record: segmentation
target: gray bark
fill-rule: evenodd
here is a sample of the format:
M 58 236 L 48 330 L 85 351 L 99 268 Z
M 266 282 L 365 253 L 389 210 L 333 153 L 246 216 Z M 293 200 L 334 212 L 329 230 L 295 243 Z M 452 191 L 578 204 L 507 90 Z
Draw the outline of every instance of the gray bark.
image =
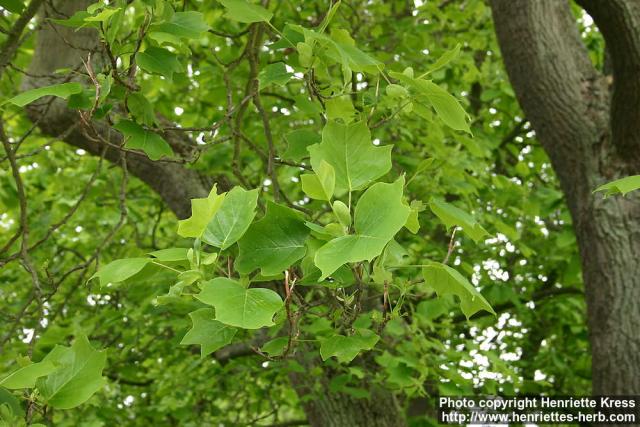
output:
M 583 44 L 568 2 L 559 0 L 492 0 L 491 5 L 497 34 L 505 65 L 519 102 L 552 162 L 571 213 L 581 255 L 592 356 L 593 394 L 640 394 L 640 258 L 640 197 L 636 191 L 624 198 L 618 196 L 606 199 L 591 193 L 596 187 L 611 180 L 638 173 L 640 169 L 640 133 L 628 131 L 640 123 L 637 85 L 640 50 L 637 22 L 640 17 L 640 8 L 632 1 L 582 1 L 591 11 L 599 13 L 594 18 L 604 33 L 613 62 L 614 89 L 612 96 L 606 78 L 593 67 Z
M 309 424 L 314 427 L 406 427 L 406 421 L 393 394 L 378 386 L 371 386 L 369 399 L 359 399 L 347 394 L 333 392 L 328 389 L 332 374 L 327 372 L 325 366 L 322 375 L 315 377 L 306 373 L 302 374 L 293 372 L 289 375 L 291 382 L 300 398 Z M 318 360 L 304 362 L 310 373 L 314 363 L 323 363 Z

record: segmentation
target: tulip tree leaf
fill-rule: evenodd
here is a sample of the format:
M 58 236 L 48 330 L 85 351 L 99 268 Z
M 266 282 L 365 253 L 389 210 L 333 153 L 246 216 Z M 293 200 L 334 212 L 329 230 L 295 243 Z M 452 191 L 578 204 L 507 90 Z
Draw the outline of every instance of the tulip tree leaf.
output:
M 461 309 L 468 320 L 474 314 L 482 310 L 486 311 L 495 315 L 495 312 L 491 306 L 478 290 L 463 276 L 456 270 L 446 265 L 438 263 L 434 263 L 423 268 L 423 274 L 426 284 L 434 289 L 439 297 L 449 294 L 459 296 Z
M 598 187 L 594 192 L 605 191 L 605 197 L 619 193 L 623 195 L 623 196 L 632 191 L 640 189 L 640 175 L 635 175 L 620 179 L 610 182 Z
M 258 189 L 248 190 L 248 191 L 240 187 L 235 187 L 227 193 L 220 207 L 208 221 L 202 235 L 203 241 L 222 250 L 226 249 L 240 239 L 249 227 L 255 216 L 257 203 Z
M 174 154 L 169 144 L 159 135 L 151 131 L 145 129 L 133 121 L 127 120 L 122 120 L 113 127 L 120 131 L 125 137 L 127 141 L 124 147 L 131 149 L 138 149 L 142 151 L 152 160 L 158 160 L 163 157 L 170 157 Z
M 149 47 L 144 52 L 140 52 L 137 57 L 137 64 L 144 70 L 150 73 L 160 74 L 168 79 L 172 79 L 174 73 L 180 73 L 183 69 L 175 54 L 166 49 L 158 47 Z
M 326 278 L 344 264 L 349 262 L 370 261 L 381 254 L 386 245 L 405 224 L 410 212 L 410 208 L 402 202 L 404 179 L 401 177 L 392 184 L 382 183 L 377 183 L 373 185 L 362 195 L 355 208 L 354 221 L 355 234 L 339 237 L 328 242 L 317 251 L 315 258 L 315 264 L 322 272 L 322 279 Z
M 183 12 L 178 12 L 174 13 L 170 20 L 151 26 L 150 33 L 153 37 L 154 34 L 161 33 L 167 34 L 178 39 L 196 39 L 201 37 L 209 28 L 209 27 L 204 20 L 202 13 L 193 11 L 187 11 Z
M 0 7 L 1 7 L 13 13 L 21 13 L 24 7 L 24 2 L 20 0 L 0 0 Z
M 56 369 L 56 366 L 50 361 L 43 361 L 41 362 L 29 364 L 16 370 L 0 381 L 0 386 L 8 389 L 35 388 L 36 380 L 40 377 L 48 375 Z
M 320 142 L 320 135 L 316 132 L 305 129 L 298 129 L 284 136 L 287 143 L 287 149 L 283 154 L 283 158 L 295 161 L 299 161 L 309 156 L 307 149 L 309 146 Z
M 391 152 L 392 146 L 377 147 L 372 144 L 370 131 L 364 122 L 359 122 L 346 125 L 331 121 L 323 128 L 322 143 L 313 145 L 308 148 L 311 156 L 311 165 L 315 171 L 319 170 L 321 163 L 325 161 L 334 168 L 336 177 L 336 189 L 349 191 L 361 189 L 388 172 L 391 168 Z
M 179 248 L 169 248 L 163 249 L 156 251 L 148 253 L 160 262 L 172 262 L 187 261 L 189 248 Z
M 268 65 L 261 70 L 258 76 L 260 88 L 265 88 L 271 84 L 275 84 L 279 86 L 284 86 L 291 78 L 293 74 L 287 71 L 285 64 L 281 62 L 276 63 Z
M 415 85 L 420 91 L 429 101 L 442 121 L 448 126 L 456 130 L 461 130 L 471 134 L 468 122 L 468 116 L 455 97 L 441 87 L 430 81 L 419 79 L 415 79 Z
M 137 274 L 149 263 L 151 262 L 151 258 L 125 258 L 116 260 L 100 268 L 90 279 L 98 278 L 101 286 L 104 286 L 110 283 L 115 284 L 123 282 Z
M 180 344 L 185 345 L 195 344 L 201 346 L 201 358 L 225 346 L 231 342 L 237 331 L 234 327 L 227 325 L 215 320 L 215 310 L 208 308 L 203 308 L 189 313 L 192 323 L 192 327 L 183 338 Z
M 335 357 L 340 363 L 350 363 L 357 355 L 363 351 L 370 350 L 375 346 L 379 339 L 378 335 L 369 330 L 358 330 L 354 335 L 346 336 L 337 334 L 322 340 L 320 350 L 321 357 L 325 361 L 331 357 Z
M 310 197 L 314 199 L 329 201 L 333 196 L 335 185 L 335 170 L 330 164 L 323 160 L 322 159 L 315 174 L 304 174 L 300 176 L 303 191 Z
M 105 378 L 101 375 L 106 363 L 106 350 L 99 351 L 92 348 L 86 336 L 78 336 L 71 347 L 57 346 L 44 358 L 42 362 L 50 362 L 57 366 L 57 369 L 46 377 L 38 379 L 36 385 L 45 401 L 55 409 L 70 409 L 83 403 L 106 384 Z
M 428 73 L 432 73 L 437 70 L 442 68 L 457 57 L 459 55 L 461 44 L 458 43 L 454 48 L 446 52 L 441 56 L 438 59 L 433 65 L 429 67 Z
M 45 96 L 53 96 L 65 99 L 69 98 L 72 94 L 80 94 L 83 90 L 81 83 L 71 82 L 68 83 L 63 83 L 29 90 L 21 93 L 3 102 L 1 105 L 9 103 L 22 107 L 35 101 Z
M 460 226 L 467 235 L 473 239 L 476 243 L 489 234 L 471 215 L 453 205 L 436 198 L 431 198 L 429 205 L 432 211 L 445 225 L 448 229 L 454 226 Z
M 412 73 L 405 73 L 389 72 L 390 76 L 398 80 L 411 89 L 419 104 L 423 100 L 431 104 L 439 117 L 446 125 L 456 130 L 461 130 L 471 134 L 468 122 L 468 116 L 456 98 L 444 89 L 431 81 L 418 78 L 413 78 Z
M 263 7 L 256 4 L 252 4 L 245 0 L 218 0 L 227 10 L 226 16 L 233 20 L 244 23 L 265 22 L 269 22 L 273 15 L 273 14 Z
M 200 238 L 211 220 L 216 213 L 221 207 L 225 198 L 225 193 L 217 195 L 217 185 L 214 185 L 208 197 L 191 199 L 192 213 L 191 217 L 187 219 L 178 221 L 178 234 L 183 237 Z
M 306 252 L 305 242 L 310 232 L 297 212 L 284 206 L 269 202 L 267 208 L 267 212 L 264 218 L 252 225 L 238 243 L 239 247 L 239 255 L 235 264 L 236 269 L 242 274 L 246 274 L 256 269 L 260 269 L 263 276 L 280 274 L 295 262 L 303 257 Z
M 282 355 L 288 343 L 289 339 L 288 337 L 279 337 L 265 343 L 261 348 L 261 351 L 267 354 L 272 357 L 276 357 Z
M 273 315 L 283 307 L 283 301 L 277 293 L 269 289 L 259 288 L 246 288 L 236 281 L 223 277 L 219 277 L 205 283 L 202 287 L 202 291 L 196 295 L 197 299 L 215 308 L 216 320 L 224 324 L 245 329 L 256 329 L 273 325 Z

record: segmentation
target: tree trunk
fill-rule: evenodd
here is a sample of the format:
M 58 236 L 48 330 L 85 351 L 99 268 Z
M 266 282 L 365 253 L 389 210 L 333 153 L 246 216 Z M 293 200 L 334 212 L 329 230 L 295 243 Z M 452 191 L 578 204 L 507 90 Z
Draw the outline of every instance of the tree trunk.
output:
M 630 0 L 581 0 L 585 7 L 593 6 L 595 22 L 602 30 L 613 58 L 613 93 L 610 93 L 610 78 L 595 70 L 583 44 L 568 2 L 559 0 L 492 0 L 491 4 L 498 38 L 506 68 L 520 104 L 552 162 L 571 213 L 581 255 L 592 355 L 593 394 L 640 394 L 640 256 L 640 194 L 632 193 L 625 198 L 617 196 L 606 199 L 592 193 L 593 189 L 606 182 L 636 173 L 640 170 L 640 134 L 628 132 L 625 126 L 640 123 L 637 83 L 640 60 L 640 41 L 639 33 L 640 8 Z M 636 79 L 633 84 L 626 82 L 628 78 Z
M 322 376 L 314 377 L 308 374 L 293 373 L 289 375 L 291 382 L 301 400 L 309 424 L 313 427 L 402 427 L 406 426 L 405 418 L 394 396 L 387 390 L 374 386 L 370 390 L 370 399 L 358 398 L 342 393 L 337 393 L 329 390 L 330 376 L 324 370 Z
M 640 196 L 627 198 L 615 197 L 603 200 L 598 197 L 592 200 L 577 231 L 582 259 L 583 276 L 585 282 L 592 356 L 592 377 L 594 394 L 640 395 Z

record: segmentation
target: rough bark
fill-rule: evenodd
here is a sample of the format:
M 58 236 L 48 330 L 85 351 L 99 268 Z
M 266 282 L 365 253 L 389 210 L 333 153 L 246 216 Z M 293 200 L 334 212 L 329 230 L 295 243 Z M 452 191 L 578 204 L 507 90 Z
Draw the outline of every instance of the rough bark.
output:
M 331 392 L 327 389 L 332 376 L 321 369 L 322 377 L 317 378 L 307 374 L 296 374 L 291 376 L 292 383 L 304 403 L 304 409 L 312 426 L 377 426 L 383 427 L 405 426 L 404 417 L 392 394 L 382 389 L 371 390 L 371 399 L 356 399 L 350 396 Z M 101 52 L 96 33 L 90 29 L 78 31 L 50 23 L 45 25 L 39 30 L 33 59 L 23 84 L 25 89 L 39 87 L 59 82 L 52 78 L 55 70 L 62 68 L 79 68 L 90 52 L 99 64 Z M 142 155 L 126 153 L 128 171 L 147 184 L 164 199 L 170 209 L 180 218 L 190 215 L 190 198 L 206 196 L 213 182 L 218 182 L 218 188 L 225 190 L 230 186 L 222 177 L 204 177 L 182 164 L 152 161 Z M 105 139 L 115 146 L 121 143 L 121 136 L 104 121 L 92 120 L 90 126 L 81 126 L 79 114 L 68 109 L 63 101 L 49 101 L 33 105 L 28 110 L 30 117 L 43 133 L 55 137 L 63 136 L 63 141 L 97 156 L 103 151 Z M 72 15 L 75 11 L 84 9 L 94 1 L 86 0 L 56 0 L 54 8 L 47 6 L 42 11 L 45 16 Z M 191 142 L 181 134 L 166 132 L 164 136 L 176 152 L 187 153 L 193 148 Z M 118 149 L 107 148 L 106 159 L 118 164 L 121 154 Z M 323 391 L 320 397 L 310 397 L 310 384 L 321 384 Z M 75 125 L 74 131 L 65 132 Z M 315 358 L 316 371 L 317 363 L 323 363 Z M 311 363 L 308 373 L 315 366 Z M 235 356 L 248 355 L 241 352 Z
M 356 398 L 347 394 L 334 392 L 330 390 L 331 373 L 327 372 L 325 367 L 322 374 L 315 377 L 308 374 L 316 363 L 323 363 L 318 360 L 302 361 L 301 358 L 296 358 L 308 368 L 306 373 L 293 372 L 289 375 L 291 382 L 300 398 L 309 424 L 314 427 L 406 427 L 406 421 L 393 394 L 384 389 L 374 386 L 369 389 L 370 399 Z
M 628 27 L 639 18 L 639 8 L 624 0 L 608 1 L 583 1 L 595 5 L 603 16 L 597 24 L 604 28 L 603 20 L 612 19 L 610 8 L 626 6 L 627 18 L 617 21 L 616 31 L 630 34 L 606 38 L 614 66 L 615 91 L 612 98 L 606 79 L 592 65 L 581 39 L 568 2 L 557 0 L 491 0 L 493 17 L 505 65 L 519 102 L 552 162 L 571 213 L 581 255 L 592 355 L 593 394 L 640 394 L 640 238 L 640 196 L 632 193 L 625 198 L 615 197 L 602 200 L 602 196 L 592 194 L 593 189 L 605 182 L 635 173 L 640 169 L 638 135 L 629 135 L 624 126 L 638 123 L 637 110 L 639 106 L 634 93 L 638 73 L 634 72 L 635 83 L 626 82 L 630 77 L 629 70 L 637 66 L 635 60 L 623 59 L 620 55 L 640 56 L 637 44 L 628 41 L 637 38 L 638 27 Z

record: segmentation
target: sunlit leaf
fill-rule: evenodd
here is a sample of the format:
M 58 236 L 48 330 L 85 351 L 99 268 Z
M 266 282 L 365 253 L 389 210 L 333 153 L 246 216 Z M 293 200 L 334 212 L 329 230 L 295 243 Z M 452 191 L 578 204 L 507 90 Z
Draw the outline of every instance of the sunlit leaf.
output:
M 450 294 L 456 295 L 460 300 L 460 306 L 463 313 L 468 319 L 477 312 L 483 310 L 495 315 L 494 310 L 478 290 L 463 276 L 456 270 L 446 265 L 438 263 L 431 263 L 433 264 L 423 268 L 423 274 L 426 284 L 435 290 L 439 297 Z
M 263 22 L 268 22 L 272 19 L 273 14 L 263 7 L 245 0 L 218 0 L 227 10 L 226 16 L 233 20 L 244 23 Z
M 467 235 L 477 242 L 489 234 L 471 215 L 455 206 L 437 198 L 432 198 L 429 203 L 429 205 L 432 211 L 445 225 L 448 229 L 454 226 L 460 226 Z
M 237 331 L 237 329 L 215 320 L 215 312 L 213 309 L 203 308 L 190 313 L 189 315 L 192 321 L 192 327 L 183 338 L 181 342 L 182 345 L 188 345 L 192 344 L 201 346 L 201 358 L 225 346 L 231 342 Z
M 36 383 L 37 387 L 47 404 L 57 409 L 70 409 L 83 403 L 106 384 L 105 378 L 101 375 L 106 363 L 106 350 L 99 351 L 92 348 L 87 338 L 84 335 L 77 337 L 72 347 L 57 346 L 42 360 L 58 366 L 56 370 L 44 378 L 40 378 Z
M 310 146 L 308 149 L 311 155 L 311 163 L 314 170 L 319 170 L 321 163 L 325 161 L 334 168 L 336 177 L 336 189 L 349 191 L 361 189 L 388 172 L 391 168 L 391 145 L 377 147 L 372 144 L 370 132 L 365 123 L 361 122 L 345 125 L 335 122 L 329 122 L 325 127 L 322 134 L 322 143 Z
M 70 83 L 65 83 L 42 87 L 23 92 L 18 95 L 3 102 L 2 105 L 9 103 L 21 107 L 31 103 L 45 96 L 53 96 L 65 99 L 74 94 L 82 93 L 83 89 L 82 84 L 74 82 L 68 82 Z
M 633 175 L 635 176 L 630 176 L 607 183 L 598 187 L 594 192 L 605 192 L 605 196 L 608 196 L 620 193 L 620 194 L 625 195 L 630 192 L 640 189 L 640 175 Z
M 280 274 L 295 262 L 303 257 L 306 251 L 305 241 L 309 234 L 309 230 L 305 225 L 299 214 L 289 208 L 273 203 L 269 203 L 265 217 L 251 226 L 239 242 L 239 254 L 234 267 L 243 274 L 249 273 L 257 269 L 261 270 L 262 275 L 267 276 Z
M 354 335 L 346 336 L 337 334 L 322 340 L 320 349 L 320 353 L 323 360 L 327 360 L 331 357 L 335 357 L 340 363 L 349 363 L 359 354 L 364 351 L 372 349 L 379 340 L 379 336 L 369 330 L 358 330 Z
M 201 293 L 195 295 L 197 299 L 208 305 L 212 305 L 215 309 L 216 320 L 224 324 L 245 329 L 255 329 L 273 325 L 273 318 L 276 312 L 282 308 L 283 302 L 279 295 L 272 290 L 261 288 L 247 288 L 233 280 L 225 278 L 217 278 L 203 284 Z
M 355 234 L 339 237 L 330 241 L 318 250 L 315 257 L 315 264 L 322 272 L 322 279 L 326 278 L 342 265 L 348 262 L 369 261 L 381 254 L 385 246 L 404 225 L 410 213 L 410 208 L 402 202 L 404 179 L 400 178 L 392 184 L 378 183 L 371 186 L 362 196 L 356 205 L 354 222 Z

